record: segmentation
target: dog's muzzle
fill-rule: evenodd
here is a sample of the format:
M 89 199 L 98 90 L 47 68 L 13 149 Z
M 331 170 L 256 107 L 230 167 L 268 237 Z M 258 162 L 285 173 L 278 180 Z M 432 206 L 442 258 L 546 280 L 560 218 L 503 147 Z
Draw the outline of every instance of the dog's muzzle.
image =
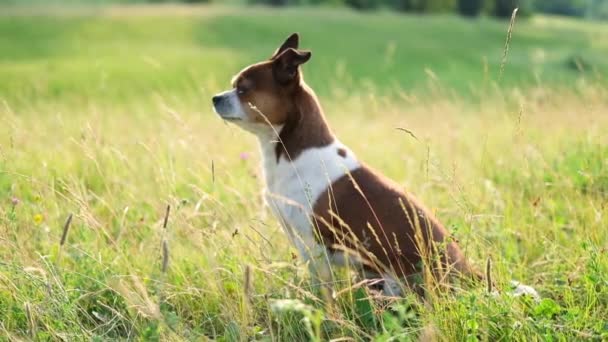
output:
M 214 110 L 222 119 L 231 121 L 238 120 L 244 120 L 246 117 L 246 115 L 242 108 L 242 107 L 235 90 L 231 90 L 216 95 L 212 97 L 212 101 Z

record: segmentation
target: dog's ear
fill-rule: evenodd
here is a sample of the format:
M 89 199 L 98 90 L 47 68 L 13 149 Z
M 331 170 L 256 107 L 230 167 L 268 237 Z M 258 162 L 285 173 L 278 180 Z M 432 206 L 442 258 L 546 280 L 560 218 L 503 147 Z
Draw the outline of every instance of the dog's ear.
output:
M 297 33 L 292 33 L 283 43 L 279 48 L 275 51 L 270 59 L 273 60 L 286 50 L 289 48 L 296 49 L 298 49 L 299 45 L 299 34 Z
M 299 66 L 307 62 L 311 57 L 311 52 L 298 50 L 289 47 L 275 58 L 273 64 L 273 71 L 275 77 L 279 83 L 287 83 L 293 80 L 298 76 Z

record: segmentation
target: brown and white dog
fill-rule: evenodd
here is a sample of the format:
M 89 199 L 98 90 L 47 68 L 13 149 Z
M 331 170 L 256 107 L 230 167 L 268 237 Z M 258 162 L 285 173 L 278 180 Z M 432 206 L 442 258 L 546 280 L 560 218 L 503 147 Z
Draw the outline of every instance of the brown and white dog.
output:
M 402 293 L 402 284 L 409 284 L 414 276 L 423 275 L 423 264 L 437 279 L 455 273 L 478 279 L 483 277 L 470 266 L 458 245 L 439 221 L 411 195 L 401 190 L 399 186 L 359 161 L 355 154 L 334 136 L 327 123 L 317 97 L 304 81 L 300 67 L 311 58 L 311 52 L 299 50 L 299 34 L 292 34 L 275 52 L 270 59 L 245 68 L 232 79 L 232 89 L 213 96 L 213 109 L 222 118 L 256 135 L 260 142 L 266 187 L 265 199 L 303 259 L 308 262 L 313 277 L 317 280 L 327 281 L 331 279 L 331 265 L 354 265 L 360 268 L 366 278 L 381 278 L 384 294 L 397 295 Z

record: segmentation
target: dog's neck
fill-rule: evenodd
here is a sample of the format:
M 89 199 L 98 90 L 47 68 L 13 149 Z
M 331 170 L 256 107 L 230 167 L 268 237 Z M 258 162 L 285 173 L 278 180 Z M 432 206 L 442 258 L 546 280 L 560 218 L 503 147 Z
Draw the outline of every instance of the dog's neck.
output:
M 310 148 L 327 146 L 332 143 L 335 139 L 326 121 L 321 107 L 313 91 L 303 82 L 294 94 L 294 105 L 290 110 L 294 112 L 288 114 L 288 120 L 282 125 L 278 140 L 275 146 L 275 155 L 277 164 L 282 157 L 289 161 L 295 160 L 302 151 Z
M 321 107 L 314 93 L 303 81 L 301 85 L 293 95 L 294 99 L 287 121 L 280 125 L 264 126 L 252 130 L 259 140 L 262 150 L 265 164 L 272 161 L 276 165 L 282 158 L 288 161 L 293 161 L 306 149 L 326 146 L 332 143 L 335 139 L 326 121 Z
M 284 161 L 289 163 L 297 159 L 300 154 L 307 149 L 327 146 L 331 144 L 335 139 L 324 117 L 323 112 L 315 95 L 304 83 L 295 95 L 294 105 L 287 121 L 281 125 L 259 127 L 254 133 L 257 137 L 260 144 L 263 170 L 267 186 L 271 187 L 277 180 L 276 172 L 279 162 Z

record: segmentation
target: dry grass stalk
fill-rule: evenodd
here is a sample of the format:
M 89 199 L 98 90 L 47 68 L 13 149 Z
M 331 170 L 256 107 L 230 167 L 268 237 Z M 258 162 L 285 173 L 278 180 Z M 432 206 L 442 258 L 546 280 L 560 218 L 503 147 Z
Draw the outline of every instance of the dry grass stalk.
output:
M 163 224 L 162 228 L 166 230 L 168 222 L 169 214 L 170 214 L 171 206 L 167 204 L 166 211 L 164 218 Z
M 211 168 L 212 180 L 212 184 L 215 184 L 215 171 L 214 162 L 215 161 L 211 160 Z
M 244 275 L 244 294 L 248 302 L 251 302 L 252 298 L 253 288 L 253 277 L 251 268 L 250 264 L 245 266 Z
M 162 244 L 162 261 L 161 272 L 165 275 L 168 268 L 169 258 L 169 250 L 168 243 L 166 239 L 163 239 Z
M 488 293 L 491 293 L 493 289 L 493 284 L 492 280 L 491 271 L 492 266 L 491 259 L 492 258 L 488 257 L 486 263 L 486 273 L 487 289 Z
M 163 229 L 162 235 L 161 250 L 162 263 L 161 264 L 161 271 L 164 276 L 168 268 L 169 258 L 169 251 L 168 242 L 166 238 L 166 235 L 169 217 L 171 210 L 171 206 L 167 205 L 164 218 L 162 227 Z
M 29 328 L 30 335 L 32 339 L 35 339 L 37 334 L 36 330 L 35 319 L 32 313 L 32 311 L 31 306 L 29 302 L 24 302 L 24 307 L 28 324 Z
M 515 21 L 516 15 L 518 11 L 518 8 L 515 8 L 512 13 L 509 26 L 508 28 L 508 32 L 503 53 L 503 55 L 500 67 L 499 80 L 501 80 L 504 72 L 504 68 L 507 61 L 507 58 L 511 39 Z
M 70 213 L 64 225 L 62 235 L 60 241 L 60 245 L 62 248 L 67 239 L 68 232 L 72 221 L 73 215 L 74 214 Z

